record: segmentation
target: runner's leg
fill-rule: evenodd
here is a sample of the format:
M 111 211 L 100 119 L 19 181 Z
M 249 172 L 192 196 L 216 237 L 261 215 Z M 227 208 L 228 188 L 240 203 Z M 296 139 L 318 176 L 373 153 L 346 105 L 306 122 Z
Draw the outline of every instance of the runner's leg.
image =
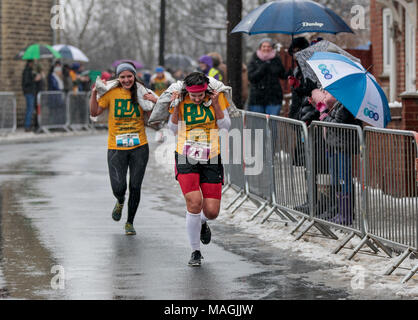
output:
M 114 195 L 117 199 L 121 205 L 125 199 L 125 195 L 127 187 L 126 178 L 128 166 L 128 161 L 127 152 L 124 150 L 114 150 L 108 149 L 108 163 L 109 175 L 111 183 L 112 190 Z
M 134 219 L 139 205 L 141 194 L 141 189 L 142 183 L 146 168 L 149 156 L 149 148 L 148 144 L 147 144 L 140 147 L 130 150 L 129 161 L 129 169 L 130 173 L 129 186 L 128 214 L 127 222 L 133 224 Z

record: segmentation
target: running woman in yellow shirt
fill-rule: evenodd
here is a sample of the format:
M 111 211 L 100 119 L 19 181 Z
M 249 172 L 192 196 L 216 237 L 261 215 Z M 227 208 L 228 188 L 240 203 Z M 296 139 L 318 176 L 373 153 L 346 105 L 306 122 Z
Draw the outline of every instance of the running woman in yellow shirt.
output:
M 186 221 L 186 226 L 192 254 L 188 264 L 192 266 L 200 266 L 202 257 L 200 250 L 200 241 L 204 244 L 208 244 L 211 239 L 211 231 L 206 221 L 217 219 L 220 209 L 221 195 L 223 180 L 223 166 L 221 161 L 219 141 L 219 129 L 229 129 L 231 123 L 227 109 L 229 105 L 224 94 L 208 90 L 209 78 L 202 73 L 195 72 L 188 75 L 184 80 L 185 88 L 184 92 L 174 92 L 171 97 L 173 101 L 180 96 L 185 98 L 175 107 L 170 109 L 170 115 L 168 126 L 171 131 L 178 135 L 177 148 L 175 152 L 175 166 L 176 178 L 179 183 L 185 199 L 187 208 Z
M 108 155 L 107 155 L 109 174 L 113 193 L 117 200 L 114 208 L 112 212 L 112 217 L 116 222 L 121 219 L 127 187 L 126 176 L 129 167 L 129 188 L 128 215 L 125 230 L 126 235 L 135 235 L 136 232 L 133 226 L 134 219 L 139 205 L 141 193 L 141 186 L 149 156 L 149 150 L 144 121 L 144 112 L 138 102 L 136 78 L 136 69 L 132 64 L 125 62 L 118 65 L 116 69 L 116 75 L 120 82 L 119 86 L 110 90 L 98 100 L 96 99 L 97 90 L 93 89 L 90 101 L 90 115 L 97 116 L 102 113 L 104 109 L 109 108 L 108 125 L 109 130 L 108 139 Z M 155 102 L 152 94 L 146 94 L 144 98 Z

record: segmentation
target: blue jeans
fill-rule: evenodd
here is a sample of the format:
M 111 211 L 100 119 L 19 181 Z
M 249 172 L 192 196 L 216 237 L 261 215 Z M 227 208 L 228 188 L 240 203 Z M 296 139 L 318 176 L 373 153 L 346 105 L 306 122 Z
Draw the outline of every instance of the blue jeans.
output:
M 33 94 L 25 94 L 26 104 L 26 112 L 24 122 L 24 128 L 28 129 L 31 127 L 32 121 L 32 117 L 35 107 L 35 95 Z
M 265 106 L 257 105 L 249 106 L 249 111 L 267 114 L 272 115 L 279 115 L 282 105 L 280 104 L 276 105 L 269 105 Z
M 329 154 L 329 170 L 331 177 L 332 181 L 332 185 L 337 188 L 335 189 L 343 194 L 347 194 L 351 193 L 352 183 L 351 155 L 349 153 L 336 151 L 331 151 Z

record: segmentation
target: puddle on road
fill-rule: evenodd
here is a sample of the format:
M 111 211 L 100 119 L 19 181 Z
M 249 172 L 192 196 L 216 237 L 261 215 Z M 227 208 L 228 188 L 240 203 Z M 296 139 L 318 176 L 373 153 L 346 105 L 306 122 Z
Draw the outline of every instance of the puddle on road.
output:
M 57 298 L 57 292 L 51 288 L 51 281 L 54 275 L 51 272 L 51 267 L 57 264 L 50 251 L 47 250 L 40 241 L 38 230 L 33 225 L 32 220 L 24 215 L 22 206 L 19 202 L 21 198 L 36 201 L 44 197 L 37 192 L 33 187 L 36 179 L 32 178 L 21 179 L 20 175 L 17 179 L 9 179 L 5 180 L 0 178 L 0 299 L 47 299 L 53 297 Z M 27 172 L 15 168 L 3 171 L 12 174 L 15 172 Z

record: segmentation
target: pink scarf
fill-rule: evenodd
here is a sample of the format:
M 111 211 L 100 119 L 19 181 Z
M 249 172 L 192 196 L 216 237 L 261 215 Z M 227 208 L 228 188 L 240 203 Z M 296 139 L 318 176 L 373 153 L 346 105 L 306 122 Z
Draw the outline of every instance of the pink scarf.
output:
M 265 61 L 273 59 L 276 55 L 276 50 L 273 50 L 266 54 L 267 53 L 263 53 L 259 48 L 256 53 L 258 58 L 263 61 Z

